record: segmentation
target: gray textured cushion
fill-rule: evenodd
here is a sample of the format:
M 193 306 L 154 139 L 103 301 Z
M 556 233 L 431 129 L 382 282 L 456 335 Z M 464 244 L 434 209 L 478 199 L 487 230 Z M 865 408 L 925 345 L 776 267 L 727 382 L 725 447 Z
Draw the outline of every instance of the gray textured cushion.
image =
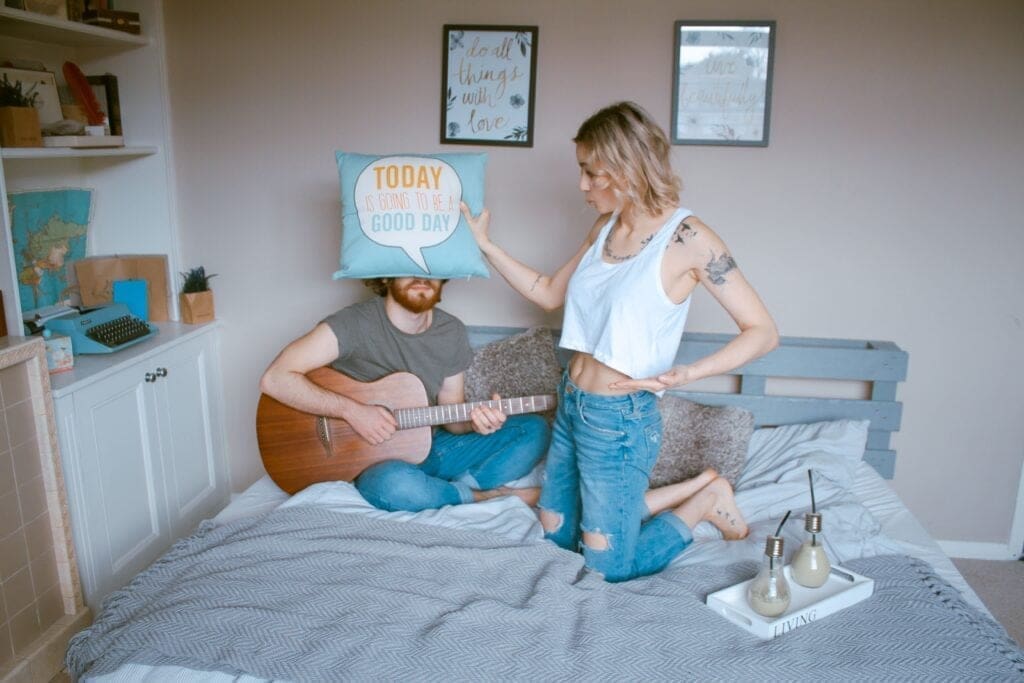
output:
M 504 398 L 546 394 L 556 394 L 562 371 L 555 353 L 554 343 L 550 330 L 545 327 L 535 327 L 524 332 L 489 344 L 476 351 L 472 363 L 465 373 L 465 395 L 467 401 L 490 399 L 493 393 L 498 393 Z
M 701 405 L 677 396 L 666 395 L 658 402 L 663 421 L 663 437 L 660 455 L 650 477 L 650 484 L 652 488 L 692 478 L 708 467 L 714 467 L 722 477 L 734 485 L 744 465 L 749 443 L 754 427 L 753 414 L 746 410 L 736 407 L 716 407 Z

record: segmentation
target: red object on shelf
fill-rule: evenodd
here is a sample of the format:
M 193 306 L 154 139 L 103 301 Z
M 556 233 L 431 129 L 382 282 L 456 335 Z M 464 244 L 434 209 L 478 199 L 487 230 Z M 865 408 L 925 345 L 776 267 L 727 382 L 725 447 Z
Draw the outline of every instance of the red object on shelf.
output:
M 91 86 L 78 66 L 72 62 L 65 62 L 62 69 L 64 77 L 77 104 L 82 107 L 89 125 L 104 125 L 104 115 L 96 98 Z

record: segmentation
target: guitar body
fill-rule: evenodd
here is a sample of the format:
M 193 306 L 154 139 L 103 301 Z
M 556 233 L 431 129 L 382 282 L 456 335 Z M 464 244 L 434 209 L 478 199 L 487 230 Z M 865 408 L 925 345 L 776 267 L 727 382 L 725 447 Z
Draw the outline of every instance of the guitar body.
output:
M 298 411 L 264 394 L 260 398 L 257 411 L 257 435 L 260 453 L 266 470 L 276 484 L 291 495 L 311 484 L 323 481 L 351 481 L 367 467 L 384 460 L 401 460 L 413 463 L 422 462 L 430 452 L 433 430 L 428 426 L 397 430 L 385 443 L 374 446 L 364 440 L 342 419 L 325 418 Z M 383 405 L 393 412 L 398 409 L 428 406 L 426 392 L 421 381 L 411 373 L 396 373 L 370 383 L 359 382 L 325 366 L 308 373 L 307 377 L 317 385 L 365 404 Z

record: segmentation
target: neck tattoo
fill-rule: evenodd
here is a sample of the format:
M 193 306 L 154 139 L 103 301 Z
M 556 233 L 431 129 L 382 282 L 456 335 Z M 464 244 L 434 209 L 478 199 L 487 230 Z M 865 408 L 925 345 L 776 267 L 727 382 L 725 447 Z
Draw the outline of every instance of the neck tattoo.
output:
M 613 261 L 618 262 L 628 261 L 638 255 L 653 238 L 654 234 L 653 233 L 641 241 L 638 249 L 633 253 L 626 255 L 618 255 L 612 252 L 610 246 L 609 242 L 610 234 L 604 243 L 603 250 L 604 256 Z

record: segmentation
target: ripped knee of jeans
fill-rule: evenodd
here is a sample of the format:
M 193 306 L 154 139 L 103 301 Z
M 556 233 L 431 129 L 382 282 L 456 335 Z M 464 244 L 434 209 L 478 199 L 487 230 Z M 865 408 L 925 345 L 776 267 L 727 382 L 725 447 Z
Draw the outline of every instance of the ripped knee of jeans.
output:
M 539 517 L 542 527 L 546 533 L 555 533 L 561 529 L 564 519 L 562 514 L 558 512 L 542 508 L 540 510 Z
M 593 551 L 606 551 L 611 549 L 611 541 L 608 536 L 598 530 L 591 531 L 589 530 L 584 530 L 582 536 L 583 545 L 587 548 Z

